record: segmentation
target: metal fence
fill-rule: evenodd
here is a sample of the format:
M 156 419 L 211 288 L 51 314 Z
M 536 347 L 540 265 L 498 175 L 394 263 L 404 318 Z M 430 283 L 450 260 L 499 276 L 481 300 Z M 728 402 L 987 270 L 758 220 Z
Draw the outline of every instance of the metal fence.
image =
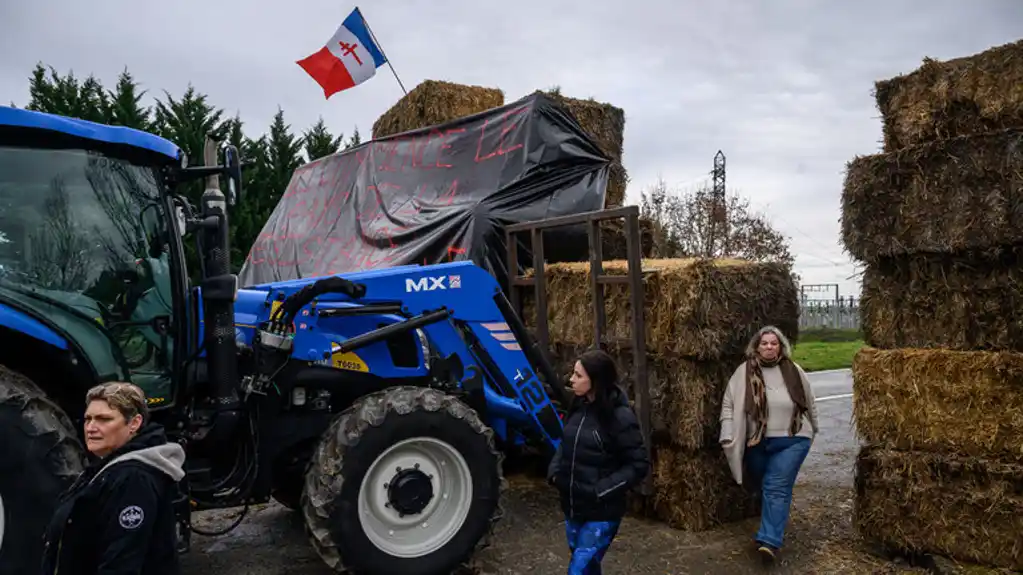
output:
M 860 329 L 860 312 L 858 299 L 852 296 L 834 298 L 832 299 L 803 299 L 801 303 L 801 310 L 799 322 L 800 329 L 828 328 L 837 329 Z

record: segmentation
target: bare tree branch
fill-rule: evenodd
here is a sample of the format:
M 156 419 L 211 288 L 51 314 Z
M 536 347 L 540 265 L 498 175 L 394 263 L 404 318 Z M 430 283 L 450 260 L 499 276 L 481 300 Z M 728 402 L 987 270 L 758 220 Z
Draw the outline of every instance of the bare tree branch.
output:
M 655 256 L 667 258 L 702 257 L 710 256 L 716 258 L 733 257 L 759 262 L 779 262 L 792 266 L 794 261 L 785 236 L 772 226 L 766 215 L 752 211 L 749 200 L 733 193 L 726 196 L 724 209 L 714 201 L 711 188 L 704 186 L 689 192 L 670 190 L 662 178 L 641 195 L 641 214 L 654 222 Z

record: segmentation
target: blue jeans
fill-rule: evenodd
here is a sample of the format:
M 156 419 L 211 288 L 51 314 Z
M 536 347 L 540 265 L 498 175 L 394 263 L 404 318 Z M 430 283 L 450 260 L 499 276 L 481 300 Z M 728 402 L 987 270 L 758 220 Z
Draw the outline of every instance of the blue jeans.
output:
M 809 451 L 811 442 L 807 437 L 771 437 L 762 439 L 759 444 L 746 450 L 745 458 L 750 478 L 762 489 L 762 510 L 760 527 L 756 537 L 757 542 L 777 549 L 782 546 L 785 528 L 788 522 L 794 484 L 798 473 Z
M 601 575 L 601 562 L 617 533 L 620 525 L 620 521 L 579 522 L 566 519 L 566 534 L 569 548 L 572 553 L 567 575 Z

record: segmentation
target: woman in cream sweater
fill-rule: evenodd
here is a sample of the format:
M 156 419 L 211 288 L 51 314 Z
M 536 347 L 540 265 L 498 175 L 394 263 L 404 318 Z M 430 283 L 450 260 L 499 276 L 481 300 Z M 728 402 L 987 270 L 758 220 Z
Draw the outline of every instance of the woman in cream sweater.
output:
M 765 560 L 773 561 L 783 542 L 785 528 L 788 521 L 794 483 L 818 430 L 817 410 L 813 393 L 805 373 L 791 358 L 791 346 L 784 334 L 775 326 L 765 326 L 751 338 L 746 351 L 747 360 L 735 370 L 725 390 L 720 418 L 721 425 L 720 442 L 726 454 L 733 477 L 741 486 L 745 477 L 762 490 L 762 510 L 760 527 L 756 537 L 759 552 Z

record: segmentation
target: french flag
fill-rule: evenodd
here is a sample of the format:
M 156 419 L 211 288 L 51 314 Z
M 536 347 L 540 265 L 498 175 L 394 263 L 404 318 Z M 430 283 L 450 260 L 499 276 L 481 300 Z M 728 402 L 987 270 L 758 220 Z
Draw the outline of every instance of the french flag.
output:
M 373 77 L 377 68 L 388 62 L 379 47 L 375 44 L 360 10 L 356 7 L 339 27 L 325 47 L 308 57 L 297 62 L 324 90 L 325 97 L 329 99 L 332 95 L 360 84 Z

